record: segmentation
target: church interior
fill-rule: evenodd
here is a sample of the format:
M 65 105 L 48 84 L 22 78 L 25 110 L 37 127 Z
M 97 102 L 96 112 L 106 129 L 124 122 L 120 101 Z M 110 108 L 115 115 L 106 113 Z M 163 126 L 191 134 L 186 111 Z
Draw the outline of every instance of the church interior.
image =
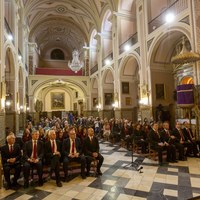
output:
M 178 121 L 184 129 L 184 123 L 188 122 L 195 139 L 195 148 L 200 152 L 200 89 L 199 85 L 200 73 L 200 0 L 194 0 L 0 0 L 0 125 L 0 147 L 6 144 L 9 129 L 18 137 L 22 137 L 30 121 L 33 127 L 39 127 L 45 120 L 45 125 L 55 119 L 66 120 L 73 116 L 77 123 L 79 119 L 84 120 L 89 124 L 91 120 L 100 120 L 103 124 L 109 121 L 111 128 L 115 119 L 135 124 L 139 123 L 151 126 L 156 122 L 160 123 L 168 122 L 172 131 Z M 126 146 L 122 140 L 99 137 L 100 151 L 104 158 L 101 170 L 102 176 L 90 176 L 82 180 L 80 176 L 74 176 L 74 170 L 70 171 L 71 181 L 61 183 L 63 187 L 56 187 L 55 180 L 47 180 L 41 188 L 36 185 L 23 189 L 23 175 L 19 180 L 19 189 L 4 189 L 5 181 L 2 168 L 0 175 L 0 199 L 60 199 L 122 200 L 163 199 L 200 199 L 200 163 L 199 154 L 192 157 L 188 156 L 186 160 L 181 160 L 159 166 L 157 157 L 152 159 L 149 146 L 149 153 L 143 154 L 135 148 Z M 138 170 L 139 166 L 143 167 L 142 171 Z M 186 150 L 190 148 L 186 145 Z

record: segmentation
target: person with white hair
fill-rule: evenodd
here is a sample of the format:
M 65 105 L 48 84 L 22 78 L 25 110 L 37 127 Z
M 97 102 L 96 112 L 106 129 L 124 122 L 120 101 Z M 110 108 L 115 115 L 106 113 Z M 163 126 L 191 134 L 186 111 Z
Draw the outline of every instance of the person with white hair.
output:
M 6 189 L 9 189 L 14 188 L 18 186 L 17 180 L 19 179 L 21 170 L 21 152 L 19 144 L 15 143 L 15 138 L 14 134 L 11 134 L 6 137 L 7 143 L 1 148 L 1 152 L 2 162 L 4 172 L 4 176 L 7 183 Z M 12 185 L 11 183 L 10 176 L 10 171 L 11 169 L 15 169 L 13 181 Z
M 59 140 L 56 140 L 56 135 L 55 130 L 50 130 L 49 133 L 49 138 L 50 140 L 45 143 L 45 156 L 46 164 L 51 166 L 51 170 L 55 172 L 56 184 L 58 187 L 62 187 L 62 184 L 60 178 L 60 167 L 61 149 L 61 144 Z

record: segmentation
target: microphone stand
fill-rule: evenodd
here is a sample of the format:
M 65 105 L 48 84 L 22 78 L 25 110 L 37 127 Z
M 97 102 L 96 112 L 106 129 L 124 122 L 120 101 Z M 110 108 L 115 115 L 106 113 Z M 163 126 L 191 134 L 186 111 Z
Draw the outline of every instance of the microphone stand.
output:
M 132 143 L 131 147 L 132 145 L 131 155 L 131 163 L 129 163 L 122 167 L 126 169 L 128 168 L 132 168 L 136 171 L 139 171 L 139 173 L 143 173 L 142 168 L 143 170 L 143 166 L 142 165 L 141 167 L 137 161 L 133 161 L 134 156 L 133 155 L 134 153 L 133 148 L 134 144 Z

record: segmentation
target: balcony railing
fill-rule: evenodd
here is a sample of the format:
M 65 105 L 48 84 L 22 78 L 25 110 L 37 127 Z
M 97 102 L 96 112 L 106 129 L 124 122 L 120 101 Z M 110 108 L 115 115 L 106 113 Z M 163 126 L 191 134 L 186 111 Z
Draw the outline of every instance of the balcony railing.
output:
M 98 64 L 95 65 L 95 66 L 90 69 L 90 75 L 91 75 L 97 71 L 98 71 Z
M 131 47 L 132 46 L 138 42 L 138 37 L 137 32 L 133 34 L 129 39 L 122 43 L 119 47 L 119 54 L 123 53 L 125 50 L 125 46 L 128 45 Z
M 184 10 L 188 8 L 188 0 L 177 0 L 172 4 L 165 10 L 159 15 L 155 18 L 149 22 L 148 27 L 149 34 L 151 33 L 165 23 L 165 17 L 167 13 L 173 13 L 174 15 L 178 15 L 180 13 Z
M 14 36 L 10 27 L 8 23 L 6 18 L 4 18 L 4 24 L 7 34 L 12 36 L 13 37 L 12 42 L 14 45 Z
M 76 73 L 71 70 L 65 69 L 60 69 L 50 68 L 42 67 L 44 68 L 40 67 L 42 68 L 36 68 L 35 74 L 38 75 L 47 75 L 62 76 L 82 76 L 82 69 Z

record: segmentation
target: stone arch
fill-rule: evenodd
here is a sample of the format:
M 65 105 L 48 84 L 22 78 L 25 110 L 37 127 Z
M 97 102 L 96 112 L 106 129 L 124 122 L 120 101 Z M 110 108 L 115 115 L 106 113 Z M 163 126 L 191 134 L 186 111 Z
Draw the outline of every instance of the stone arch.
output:
M 136 122 L 138 119 L 137 120 L 138 105 L 140 89 L 139 85 L 140 81 L 139 70 L 139 64 L 137 58 L 133 55 L 129 55 L 121 61 L 119 70 L 119 74 L 120 90 L 119 101 L 121 109 L 122 117 L 125 118 L 130 119 Z
M 101 87 L 102 85 L 102 104 L 104 109 L 108 110 L 112 110 L 112 106 L 114 101 L 114 75 L 113 71 L 109 68 L 108 68 L 104 70 L 102 74 Z M 113 117 L 113 113 L 111 112 L 110 112 L 107 117 L 109 118 Z
M 16 95 L 15 88 L 15 82 L 16 78 L 15 60 L 14 54 L 11 48 L 8 47 L 5 52 L 5 74 L 6 92 L 6 99 L 7 107 L 10 110 L 14 111 L 15 109 L 15 93 Z M 11 104 L 9 107 L 8 102 L 12 103 Z
M 92 110 L 96 110 L 99 102 L 98 92 L 99 92 L 98 78 L 95 76 L 91 81 L 91 94 Z
M 105 13 L 102 19 L 101 28 L 102 44 L 103 45 L 102 48 L 102 54 L 103 58 L 104 58 L 109 55 L 113 51 L 112 46 L 112 24 L 111 19 L 112 13 L 110 9 L 108 9 Z
M 166 120 L 171 121 L 172 126 L 175 120 L 175 110 L 174 91 L 182 76 L 182 73 L 178 73 L 179 69 L 180 71 L 189 66 L 180 66 L 177 68 L 174 67 L 171 62 L 171 58 L 179 53 L 182 48 L 181 43 L 182 45 L 182 37 L 185 37 L 187 41 L 187 49 L 190 50 L 192 48 L 189 35 L 187 30 L 183 28 L 176 31 L 177 27 L 174 27 L 166 32 L 161 34 L 156 38 L 154 40 L 152 45 L 149 50 L 148 58 L 148 62 L 150 74 L 148 84 L 148 90 L 152 92 L 150 92 L 150 102 L 153 108 L 153 115 L 155 120 L 162 120 L 162 121 Z M 158 114 L 160 111 L 159 105 L 162 105 L 162 110 L 163 116 L 158 118 Z M 186 73 L 193 73 L 193 67 Z
M 61 91 L 62 90 L 63 90 L 65 94 L 64 95 L 65 97 L 68 96 L 68 102 L 71 102 L 70 108 L 72 109 L 73 107 L 72 102 L 76 103 L 78 106 L 78 111 L 81 112 L 82 112 L 83 107 L 85 109 L 87 109 L 89 101 L 88 103 L 87 99 L 89 92 L 89 88 L 85 86 L 79 81 L 72 80 L 68 79 L 64 79 L 60 80 L 54 78 L 50 78 L 50 79 L 43 81 L 38 81 L 36 84 L 29 93 L 29 96 L 34 97 L 36 98 L 34 100 L 33 97 L 30 101 L 30 105 L 32 110 L 34 110 L 34 106 L 35 102 L 37 99 L 43 103 L 43 104 L 46 103 L 45 100 L 45 96 L 48 95 L 50 95 L 47 97 L 51 98 L 51 96 L 50 92 L 52 87 L 53 87 Z M 49 112 L 50 105 L 48 105 L 48 110 Z M 78 105 L 81 100 L 82 104 Z M 77 98 L 76 96 L 76 91 L 78 94 Z M 47 94 L 46 91 L 49 91 Z M 71 90 L 71 94 L 69 94 L 70 92 Z M 64 110 L 66 107 L 65 105 L 65 107 Z
M 90 49 L 90 66 L 91 68 L 95 66 L 98 62 L 97 58 L 98 56 L 97 48 L 98 44 L 97 37 L 96 39 L 97 31 L 98 30 L 94 29 L 91 34 L 90 39 L 90 45 L 89 43 Z
M 23 112 L 25 108 L 26 105 L 24 104 L 26 104 L 24 96 L 25 92 L 24 90 L 25 88 L 24 80 L 23 71 L 22 67 L 20 66 L 18 73 L 19 83 L 18 88 L 19 98 L 19 102 L 20 112 Z

